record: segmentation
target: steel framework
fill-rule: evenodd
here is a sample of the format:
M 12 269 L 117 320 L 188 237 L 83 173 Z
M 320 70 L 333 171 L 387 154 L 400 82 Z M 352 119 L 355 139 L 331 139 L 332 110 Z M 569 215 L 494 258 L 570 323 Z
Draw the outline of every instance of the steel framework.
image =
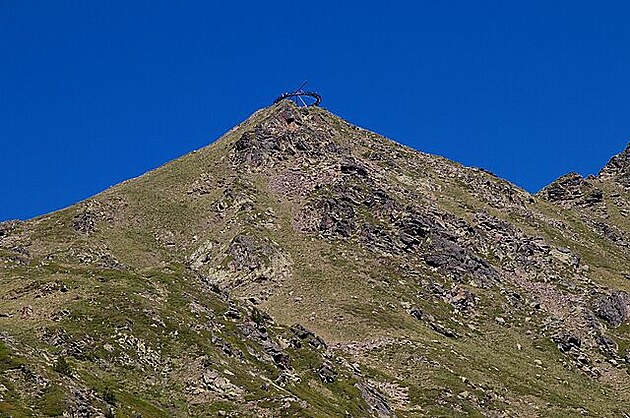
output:
M 286 99 L 292 99 L 298 106 L 307 107 L 313 106 L 317 106 L 321 103 L 322 99 L 321 95 L 316 92 L 303 90 L 303 87 L 307 84 L 306 80 L 299 88 L 295 90 L 290 92 L 286 92 L 280 95 L 274 102 L 274 104 Z

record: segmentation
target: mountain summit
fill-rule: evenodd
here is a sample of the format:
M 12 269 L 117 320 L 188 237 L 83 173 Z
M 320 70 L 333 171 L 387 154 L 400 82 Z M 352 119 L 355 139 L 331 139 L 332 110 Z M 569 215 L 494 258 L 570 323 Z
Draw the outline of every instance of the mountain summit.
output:
M 0 223 L 0 412 L 3 416 L 146 417 L 201 416 L 332 416 L 363 417 L 424 416 L 620 416 L 630 410 L 630 227 L 629 148 L 614 158 L 595 176 L 565 175 L 534 196 L 484 170 L 466 167 L 444 158 L 419 152 L 352 125 L 319 107 L 300 108 L 285 100 L 257 112 L 212 144 L 64 210 L 23 222 Z

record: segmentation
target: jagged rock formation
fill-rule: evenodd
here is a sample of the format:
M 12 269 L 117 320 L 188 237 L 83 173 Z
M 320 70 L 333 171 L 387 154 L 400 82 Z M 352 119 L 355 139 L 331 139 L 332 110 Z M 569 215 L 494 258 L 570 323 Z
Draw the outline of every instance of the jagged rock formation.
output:
M 598 177 L 604 179 L 611 179 L 617 182 L 627 189 L 630 187 L 630 142 L 626 149 L 621 153 L 611 158 L 610 160 L 600 172 Z
M 630 261 L 629 148 L 611 160 L 598 176 L 565 175 L 534 196 L 487 172 L 416 151 L 356 127 L 319 108 L 298 108 L 284 101 L 256 113 L 213 144 L 69 208 L 25 222 L 0 222 L 0 414 L 12 416 L 52 415 L 83 416 L 378 416 L 619 416 L 630 409 Z
M 539 195 L 565 208 L 569 208 L 577 206 L 591 208 L 595 207 L 603 202 L 603 192 L 586 179 L 576 173 L 570 173 L 555 181 L 540 192 Z

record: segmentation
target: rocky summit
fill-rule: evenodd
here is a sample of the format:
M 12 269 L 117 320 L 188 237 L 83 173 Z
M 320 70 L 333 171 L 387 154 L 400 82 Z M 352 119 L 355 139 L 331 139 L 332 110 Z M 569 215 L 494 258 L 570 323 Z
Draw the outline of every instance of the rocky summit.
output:
M 141 417 L 253 416 L 358 417 L 474 416 L 507 417 L 630 417 L 630 147 L 610 160 L 596 177 L 567 174 L 534 195 L 486 171 L 413 150 L 353 125 L 318 107 L 299 108 L 287 100 L 258 111 L 214 143 L 66 209 L 27 221 L 0 223 L 0 416 Z

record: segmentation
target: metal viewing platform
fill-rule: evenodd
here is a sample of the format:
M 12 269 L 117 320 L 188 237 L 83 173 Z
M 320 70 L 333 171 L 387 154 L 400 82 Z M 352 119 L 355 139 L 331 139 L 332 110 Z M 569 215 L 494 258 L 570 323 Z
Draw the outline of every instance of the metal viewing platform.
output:
M 283 100 L 288 99 L 293 100 L 298 106 L 302 107 L 306 107 L 317 106 L 321 103 L 322 99 L 321 95 L 316 92 L 303 90 L 303 89 L 307 82 L 305 81 L 302 85 L 295 90 L 290 92 L 286 92 L 280 95 L 274 102 L 275 104 Z

